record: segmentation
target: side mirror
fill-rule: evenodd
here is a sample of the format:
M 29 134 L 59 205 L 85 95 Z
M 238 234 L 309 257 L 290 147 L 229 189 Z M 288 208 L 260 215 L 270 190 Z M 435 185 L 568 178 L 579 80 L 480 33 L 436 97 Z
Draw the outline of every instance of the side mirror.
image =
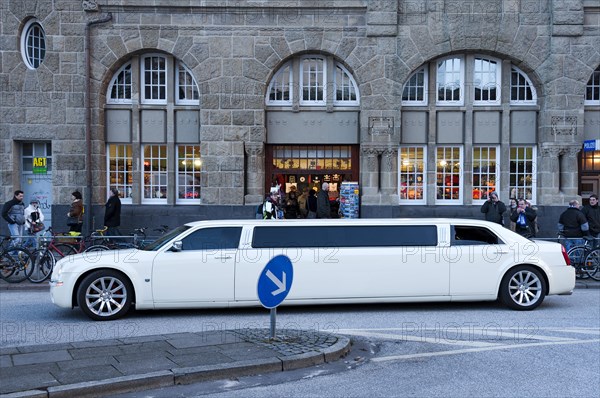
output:
M 183 245 L 182 241 L 174 241 L 170 249 L 170 251 L 177 252 L 183 251 L 182 250 Z

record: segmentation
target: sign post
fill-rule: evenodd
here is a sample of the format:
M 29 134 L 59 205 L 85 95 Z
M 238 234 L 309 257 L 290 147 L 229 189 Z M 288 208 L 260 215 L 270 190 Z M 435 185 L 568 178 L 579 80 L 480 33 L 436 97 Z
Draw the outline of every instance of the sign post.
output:
M 266 265 L 260 275 L 258 280 L 257 289 L 258 297 L 262 306 L 270 310 L 270 338 L 272 341 L 275 337 L 276 313 L 276 308 L 287 296 L 290 290 L 293 278 L 293 269 L 291 261 L 286 255 L 278 255 L 270 260 Z

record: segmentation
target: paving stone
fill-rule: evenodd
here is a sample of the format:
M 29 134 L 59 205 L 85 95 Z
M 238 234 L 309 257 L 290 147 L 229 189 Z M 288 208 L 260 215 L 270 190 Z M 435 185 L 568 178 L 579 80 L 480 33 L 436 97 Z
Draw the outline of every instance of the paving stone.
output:
M 115 346 L 122 344 L 121 340 L 115 339 L 110 339 L 106 340 L 99 340 L 89 341 L 75 342 L 71 343 L 73 348 L 81 349 L 98 347 Z
M 70 343 L 65 343 L 63 344 L 52 344 L 48 345 L 44 344 L 35 345 L 18 347 L 19 353 L 32 353 L 46 351 L 50 351 L 67 350 L 73 348 Z
M 75 359 L 92 358 L 98 356 L 102 356 L 121 355 L 122 353 L 119 346 L 101 346 L 93 348 L 84 348 L 72 349 L 69 351 L 74 360 Z
M 2 347 L 4 348 L 0 348 L 0 355 L 8 355 L 15 354 L 19 353 L 18 347 Z
M 61 361 L 73 359 L 67 350 L 59 350 L 57 351 L 48 351 L 31 353 L 23 354 L 18 354 L 12 355 L 12 359 L 15 366 L 33 364 L 45 363 Z
M 122 343 L 129 344 L 131 344 L 150 342 L 159 341 L 163 341 L 167 338 L 163 335 L 151 335 L 149 336 L 145 336 L 129 337 L 121 339 L 118 340 Z
M 0 355 L 0 368 L 10 367 L 13 366 L 13 363 L 10 355 Z
M 179 365 L 165 357 L 157 357 L 149 361 L 128 361 L 115 364 L 114 367 L 121 373 L 125 375 L 129 375 L 140 374 L 163 370 L 169 370 L 178 367 Z
M 184 355 L 194 354 L 211 353 L 217 353 L 222 352 L 217 347 L 213 346 L 203 346 L 199 347 L 195 347 L 178 349 L 173 348 L 168 350 L 167 353 L 173 356 Z
M 0 387 L 0 394 L 5 394 L 13 392 L 23 391 L 49 387 L 50 386 L 56 386 L 60 384 L 52 374 L 47 371 L 39 371 L 27 373 L 20 372 L 20 373 L 9 377 L 4 374 L 4 370 L 3 368 Z
M 87 367 L 105 365 L 113 365 L 119 362 L 112 356 L 102 356 L 100 357 L 96 357 L 57 362 L 56 363 L 60 370 L 70 370 L 70 369 Z
M 52 372 L 52 375 L 62 384 L 69 384 L 90 381 L 107 379 L 124 375 L 111 365 L 97 365 L 99 366 L 94 366 L 64 370 L 57 370 Z
M 176 348 L 182 348 L 204 346 L 219 344 L 223 344 L 226 339 L 226 335 L 215 335 L 207 336 L 189 335 L 184 337 L 173 339 L 168 339 L 167 342 L 172 345 Z M 232 338 L 230 339 L 232 344 L 235 343 Z
M 166 341 L 152 341 L 154 342 L 149 342 L 129 344 L 120 345 L 121 352 L 124 354 L 133 353 L 143 352 L 162 351 L 166 351 L 174 347 Z

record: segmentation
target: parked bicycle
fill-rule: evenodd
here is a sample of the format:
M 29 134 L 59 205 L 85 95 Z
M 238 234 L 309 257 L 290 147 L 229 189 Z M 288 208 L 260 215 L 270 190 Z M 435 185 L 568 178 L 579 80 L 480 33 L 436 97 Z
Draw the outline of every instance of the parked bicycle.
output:
M 10 283 L 18 283 L 26 280 L 33 270 L 33 264 L 30 253 L 27 249 L 19 246 L 12 246 L 11 243 L 12 240 L 10 236 L 3 236 L 0 251 L 0 277 Z
M 567 253 L 572 266 L 576 268 L 576 277 L 580 279 L 591 277 L 596 280 L 600 280 L 600 248 L 594 248 L 594 238 L 583 237 L 584 243 L 583 245 L 576 245 L 570 248 Z M 559 238 L 564 239 L 560 235 Z
M 138 248 L 143 248 L 148 242 L 146 232 L 148 228 L 144 227 L 134 229 L 134 233 L 129 237 L 114 237 L 106 236 L 107 226 L 102 229 L 97 230 L 91 234 L 90 238 L 93 243 L 93 245 L 87 248 L 84 252 L 89 252 L 120 249 Z M 159 233 L 162 235 L 168 231 L 169 227 L 166 225 L 162 225 L 158 228 L 152 230 Z M 126 240 L 131 237 L 131 242 Z
M 51 226 L 39 237 L 39 247 L 31 253 L 34 265 L 32 271 L 28 278 L 32 283 L 40 283 L 49 278 L 56 262 L 67 256 L 81 252 L 85 247 L 82 238 L 78 243 L 77 237 L 55 233 Z

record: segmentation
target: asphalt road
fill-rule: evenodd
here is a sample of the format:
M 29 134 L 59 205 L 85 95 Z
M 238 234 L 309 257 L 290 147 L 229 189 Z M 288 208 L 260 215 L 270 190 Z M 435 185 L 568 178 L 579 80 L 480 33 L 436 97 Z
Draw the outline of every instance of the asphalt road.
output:
M 350 355 L 343 361 L 306 370 L 183 386 L 126 395 L 130 397 L 160 397 L 213 395 L 231 397 L 298 396 L 468 396 L 557 396 L 596 397 L 600 387 L 600 289 L 577 289 L 572 296 L 549 296 L 541 307 L 531 312 L 511 311 L 496 303 L 422 304 L 301 307 L 279 307 L 278 312 L 278 327 L 325 330 L 354 337 L 356 343 Z M 77 310 L 58 309 L 50 303 L 46 292 L 1 291 L 0 296 L 0 346 L 23 345 L 194 331 L 268 326 L 269 312 L 263 309 L 213 310 L 137 312 L 126 318 L 115 322 L 91 322 Z

